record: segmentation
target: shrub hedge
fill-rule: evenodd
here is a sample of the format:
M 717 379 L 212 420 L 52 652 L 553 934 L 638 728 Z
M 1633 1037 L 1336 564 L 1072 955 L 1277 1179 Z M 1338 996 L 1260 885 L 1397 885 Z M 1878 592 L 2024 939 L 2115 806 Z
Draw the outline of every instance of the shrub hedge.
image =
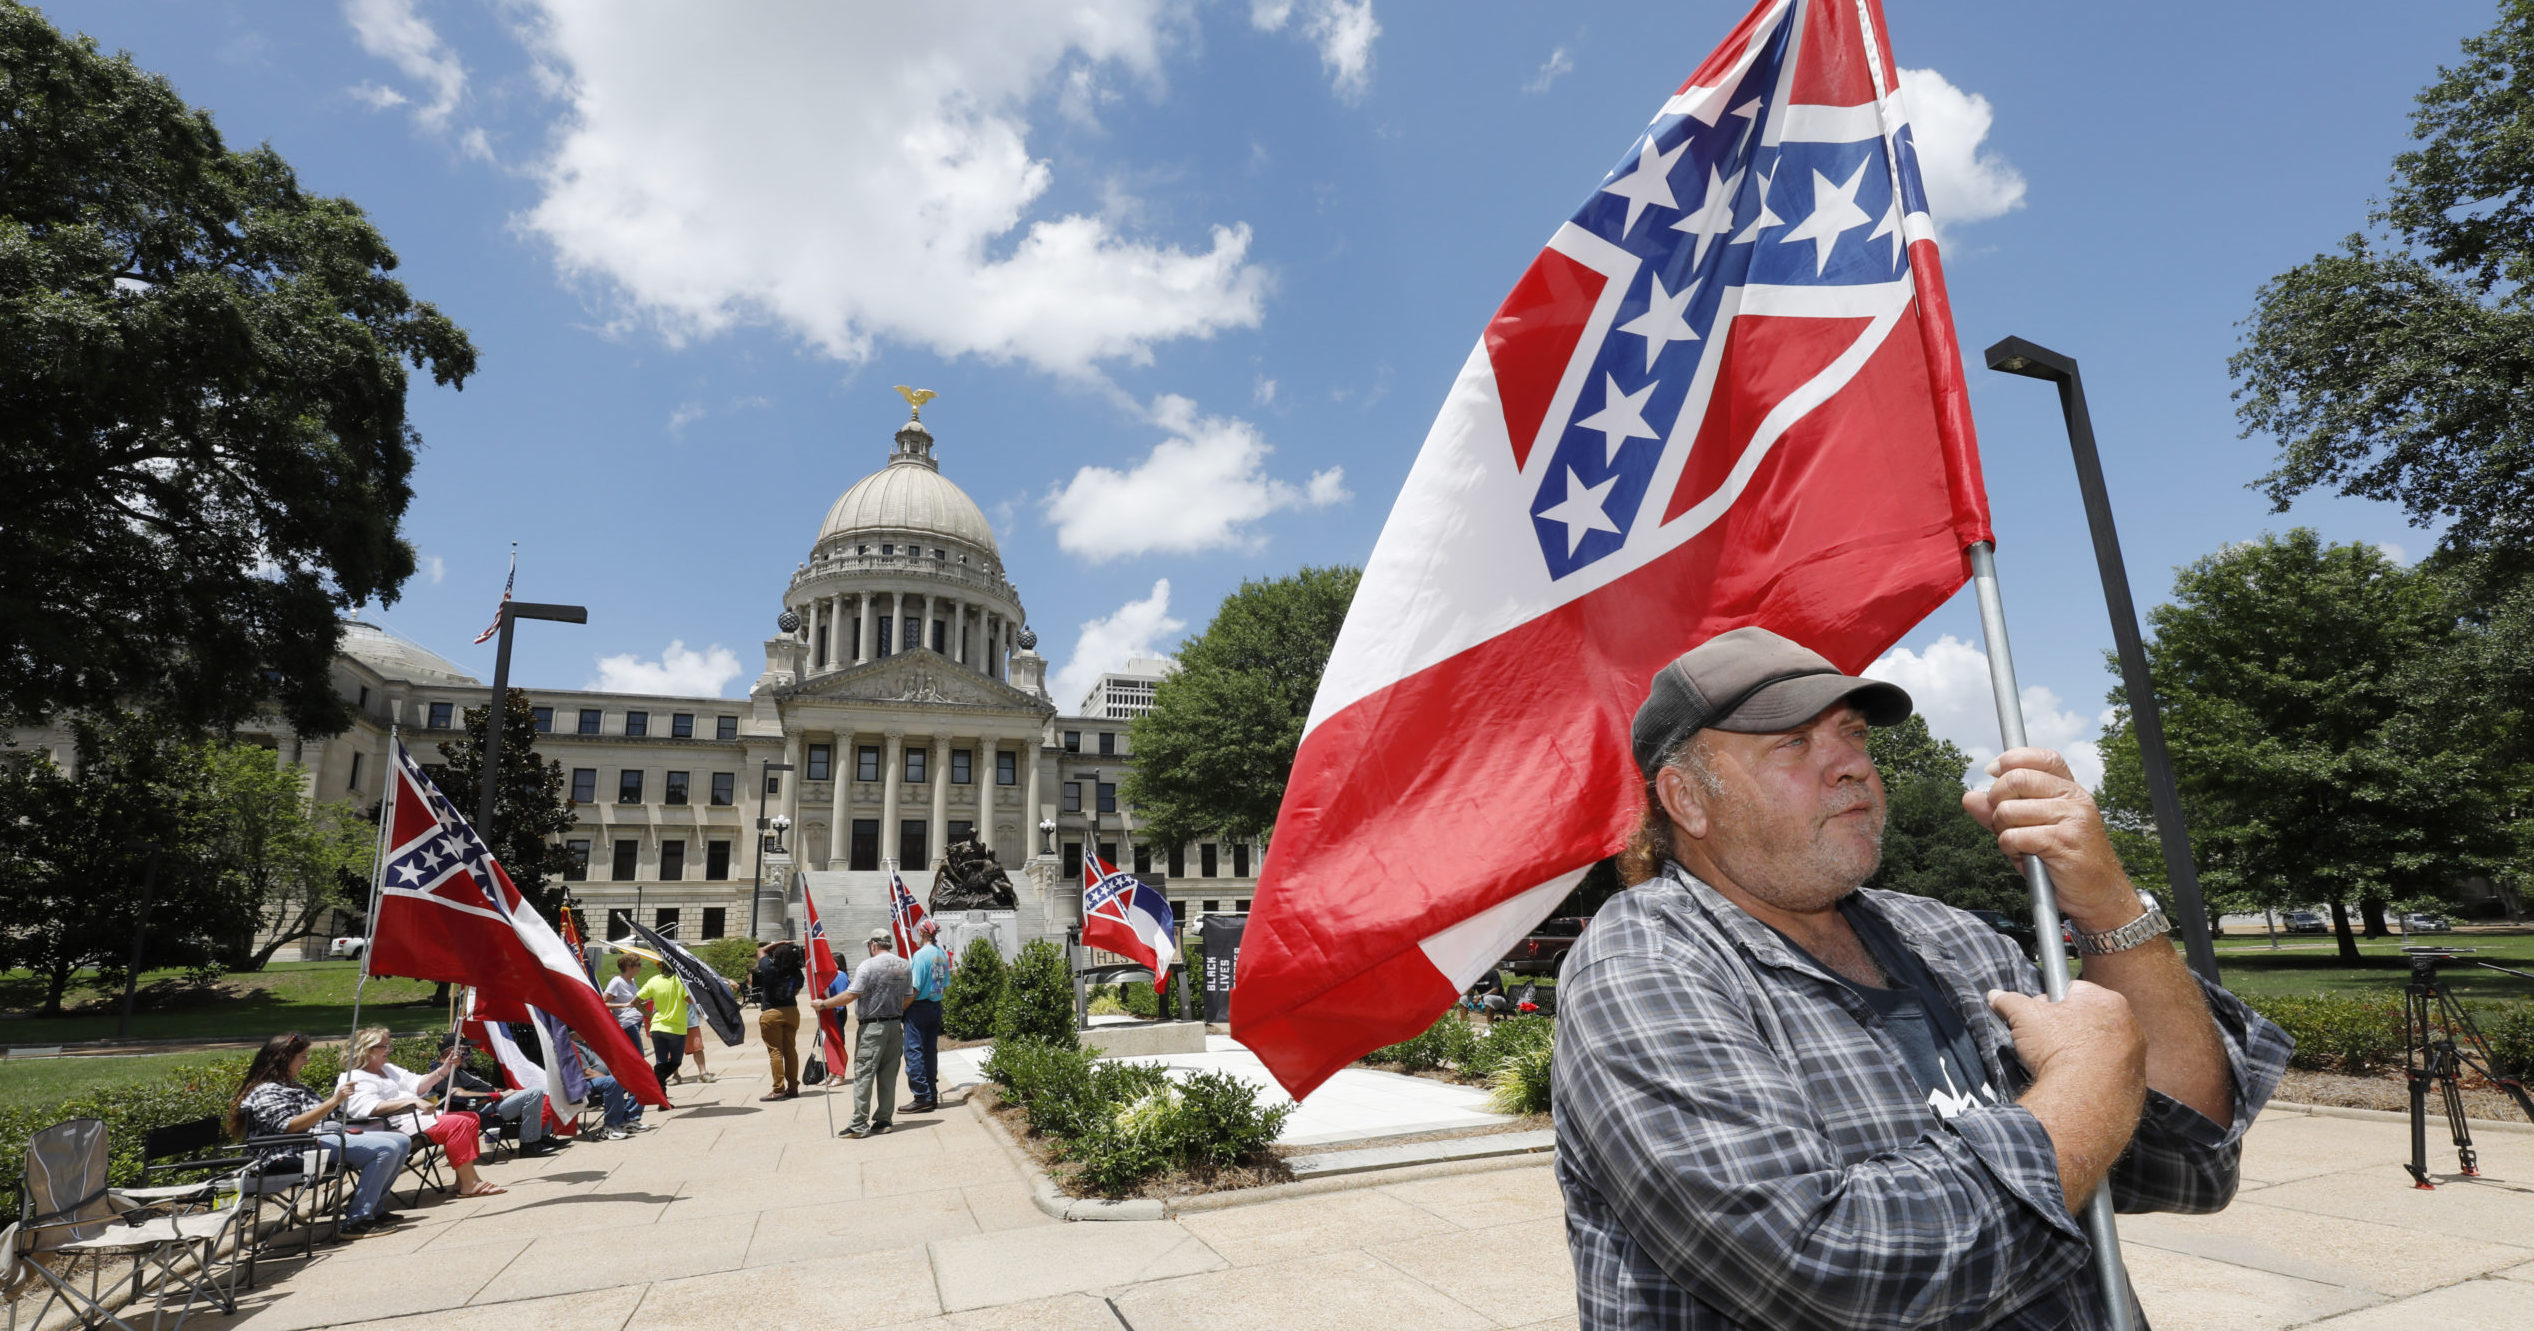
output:
M 700 960 L 736 986 L 744 981 L 756 963 L 758 942 L 748 937 L 727 936 L 697 944 L 692 949 Z
M 27 1141 L 37 1132 L 65 1120 L 92 1116 L 106 1123 L 110 1150 L 109 1181 L 114 1186 L 136 1186 L 142 1182 L 142 1147 L 148 1131 L 209 1116 L 225 1117 L 254 1055 L 242 1052 L 180 1066 L 160 1080 L 87 1090 L 54 1102 L 0 1111 L 0 1180 L 13 1182 L 24 1166 Z M 342 1069 L 343 1041 L 327 1040 L 314 1045 L 301 1082 L 320 1095 L 328 1094 Z M 409 1068 L 426 1068 L 436 1059 L 435 1035 L 397 1040 L 391 1047 L 390 1061 Z M 494 1072 L 488 1061 L 472 1067 L 480 1076 Z
M 983 1069 L 1009 1100 L 1027 1110 L 1033 1130 L 1051 1140 L 1056 1156 L 1077 1164 L 1079 1182 L 1104 1196 L 1117 1196 L 1172 1168 L 1205 1173 L 1263 1157 L 1293 1110 L 1291 1104 L 1260 1108 L 1254 1087 L 1226 1074 L 1202 1071 L 1177 1080 L 1161 1065 L 1098 1059 L 1092 1051 L 1029 1037 L 1000 1038 Z
M 2283 1028 L 2296 1042 L 2290 1067 L 2365 1076 L 2404 1065 L 2406 1040 L 2404 1003 L 2400 998 L 2324 994 L 2246 999 L 2249 1004 Z M 2534 1004 L 2517 1003 L 2504 1005 L 2466 1005 L 2491 1046 L 2498 1072 L 2520 1076 L 2534 1075 Z
M 961 1040 L 980 1040 L 992 1037 L 1006 988 L 1007 967 L 992 939 L 980 937 L 972 940 L 962 952 L 944 991 L 943 1030 L 950 1038 Z
M 1063 951 L 1055 942 L 1042 938 L 1025 943 L 1006 975 L 1004 996 L 998 1006 L 993 1035 L 996 1040 L 1035 1039 L 1062 1047 L 1076 1046 L 1072 981 Z

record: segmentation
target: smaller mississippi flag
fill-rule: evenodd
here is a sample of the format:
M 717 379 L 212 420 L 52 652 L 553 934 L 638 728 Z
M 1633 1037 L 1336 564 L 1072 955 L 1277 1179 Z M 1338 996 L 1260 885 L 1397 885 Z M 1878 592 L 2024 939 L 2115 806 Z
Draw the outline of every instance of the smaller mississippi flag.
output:
M 807 883 L 803 881 L 802 890 L 807 942 L 805 957 L 809 990 L 813 998 L 826 997 L 840 975 L 830 943 Z M 849 1066 L 850 1060 L 842 1029 L 842 1015 L 837 1009 L 816 1009 L 829 1067 L 839 1074 Z
M 891 927 L 896 953 L 902 957 L 911 957 L 923 944 L 919 926 L 926 917 L 925 909 L 915 898 L 893 864 L 890 871 L 891 913 Z
M 1129 874 L 1120 872 L 1095 855 L 1086 855 L 1083 942 L 1141 962 L 1153 970 L 1157 994 L 1166 988 L 1168 968 L 1178 960 L 1177 928 L 1173 913 L 1163 894 Z

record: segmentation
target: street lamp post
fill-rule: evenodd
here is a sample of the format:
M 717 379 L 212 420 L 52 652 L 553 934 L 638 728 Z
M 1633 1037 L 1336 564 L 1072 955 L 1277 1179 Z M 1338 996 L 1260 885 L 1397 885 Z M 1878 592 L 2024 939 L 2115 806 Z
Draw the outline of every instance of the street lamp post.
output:
M 1072 932 L 1073 946 L 1068 952 L 1075 972 L 1073 985 L 1076 1011 L 1076 1029 L 1088 1029 L 1087 988 L 1084 976 L 1087 947 L 1081 941 L 1082 930 L 1087 924 L 1083 878 L 1078 875 L 1070 888 L 1077 918 Z M 1083 801 L 1082 809 L 1086 822 L 1086 838 L 1083 847 L 1083 863 L 1086 875 L 1097 858 L 1098 791 L 1099 772 L 1094 768 L 1077 773 L 1077 781 L 1088 797 Z
M 2053 382 L 2057 386 L 2111 623 L 2152 808 L 2191 969 L 2214 985 L 2220 977 L 2155 696 L 2076 360 L 2017 337 L 2007 337 L 1986 350 L 1986 362 L 1992 370 Z
M 756 821 L 757 830 L 755 868 L 752 874 L 752 889 L 750 938 L 760 942 L 766 941 L 760 936 L 760 924 L 762 881 L 762 862 L 766 852 L 766 835 L 770 823 L 765 811 L 770 792 L 770 775 L 775 772 L 792 772 L 794 764 L 776 762 L 761 759 L 760 800 L 760 813 Z
M 499 761 L 507 712 L 507 689 L 515 622 L 521 618 L 580 624 L 587 623 L 586 607 L 504 600 L 500 605 L 496 664 L 486 722 L 476 830 L 488 846 L 494 842 L 494 819 Z

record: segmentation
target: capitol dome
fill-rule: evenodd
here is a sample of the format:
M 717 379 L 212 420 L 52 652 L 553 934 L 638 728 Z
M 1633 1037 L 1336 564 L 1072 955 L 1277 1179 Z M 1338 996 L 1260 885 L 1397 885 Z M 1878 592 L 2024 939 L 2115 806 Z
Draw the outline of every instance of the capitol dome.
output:
M 948 538 L 984 555 L 989 566 L 1000 564 L 992 528 L 980 507 L 958 485 L 941 475 L 932 451 L 933 437 L 920 421 L 909 421 L 896 435 L 897 447 L 886 466 L 853 485 L 833 504 L 820 530 L 816 545 L 823 552 L 846 538 L 878 539 L 895 536 Z

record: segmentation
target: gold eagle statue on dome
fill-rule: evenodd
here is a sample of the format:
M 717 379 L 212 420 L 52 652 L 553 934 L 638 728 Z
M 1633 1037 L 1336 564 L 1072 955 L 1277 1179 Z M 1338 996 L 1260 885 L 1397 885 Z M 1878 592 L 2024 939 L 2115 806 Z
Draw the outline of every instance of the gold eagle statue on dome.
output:
M 913 419 L 920 420 L 921 407 L 940 396 L 935 390 L 914 388 L 904 385 L 898 385 L 894 388 L 910 406 Z

